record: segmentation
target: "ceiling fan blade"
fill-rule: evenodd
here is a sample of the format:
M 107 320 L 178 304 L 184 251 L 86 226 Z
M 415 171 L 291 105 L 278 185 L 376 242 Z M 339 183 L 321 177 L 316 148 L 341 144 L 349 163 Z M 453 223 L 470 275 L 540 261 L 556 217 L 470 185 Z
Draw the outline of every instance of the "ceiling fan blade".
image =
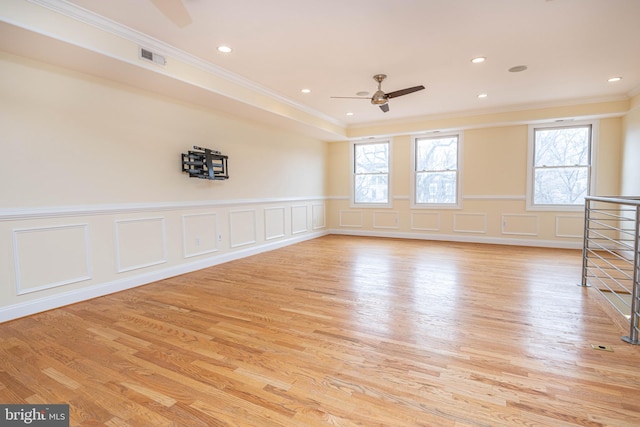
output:
M 387 112 L 389 111 L 389 106 L 388 104 L 384 104 L 379 106 L 382 111 L 386 113 Z
M 386 95 L 387 98 L 394 98 L 400 96 L 406 95 L 412 93 L 425 89 L 426 88 L 423 85 L 417 86 L 400 90 L 388 93 Z
M 151 1 L 159 11 L 163 14 L 178 27 L 182 28 L 192 23 L 192 18 L 181 0 L 151 0 Z

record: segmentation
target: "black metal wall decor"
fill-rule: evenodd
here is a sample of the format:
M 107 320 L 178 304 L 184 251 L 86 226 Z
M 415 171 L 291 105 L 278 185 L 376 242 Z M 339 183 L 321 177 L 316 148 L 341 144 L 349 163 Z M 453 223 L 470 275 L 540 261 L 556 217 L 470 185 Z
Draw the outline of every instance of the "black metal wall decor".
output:
M 190 177 L 212 180 L 225 180 L 229 178 L 228 171 L 228 156 L 222 154 L 218 151 L 196 146 L 193 146 L 193 150 L 188 151 L 188 153 L 182 153 L 182 171 L 188 173 Z

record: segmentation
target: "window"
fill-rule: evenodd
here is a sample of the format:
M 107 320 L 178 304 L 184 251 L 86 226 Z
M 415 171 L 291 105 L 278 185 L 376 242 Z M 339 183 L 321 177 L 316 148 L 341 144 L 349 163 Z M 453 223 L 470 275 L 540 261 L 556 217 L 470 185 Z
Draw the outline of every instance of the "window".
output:
M 460 154 L 461 150 L 460 135 L 446 135 L 435 137 L 428 137 L 414 138 L 413 157 L 412 162 L 414 167 L 412 177 L 413 207 L 459 207 L 460 193 Z
M 352 158 L 353 162 L 352 187 L 352 200 L 354 205 L 363 206 L 390 206 L 390 141 L 379 141 L 362 143 L 356 142 L 352 143 Z
M 536 208 L 569 209 L 576 208 L 583 209 L 585 196 L 590 194 L 591 181 L 593 124 L 588 123 L 565 126 L 550 125 L 549 126 L 530 126 L 530 159 L 529 188 L 527 200 L 530 208 Z

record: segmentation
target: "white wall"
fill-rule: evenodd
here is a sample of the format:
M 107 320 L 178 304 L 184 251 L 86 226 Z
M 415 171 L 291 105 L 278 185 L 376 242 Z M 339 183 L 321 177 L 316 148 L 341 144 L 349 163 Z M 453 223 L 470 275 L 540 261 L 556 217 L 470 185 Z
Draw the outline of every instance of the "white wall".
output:
M 261 125 L 96 78 L 19 57 L 0 53 L 0 206 L 0 321 L 151 281 L 324 234 L 326 144 L 319 140 Z M 215 149 L 229 156 L 229 180 L 215 182 L 190 178 L 181 171 L 181 154 L 195 145 Z

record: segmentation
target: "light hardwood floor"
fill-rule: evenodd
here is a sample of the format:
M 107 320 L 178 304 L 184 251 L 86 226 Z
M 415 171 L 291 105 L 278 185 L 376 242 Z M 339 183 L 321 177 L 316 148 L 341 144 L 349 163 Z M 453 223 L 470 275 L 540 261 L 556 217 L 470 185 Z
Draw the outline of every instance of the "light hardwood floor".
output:
M 423 241 L 328 236 L 93 300 L 0 324 L 0 403 L 70 403 L 72 425 L 99 426 L 357 426 L 640 426 L 640 348 L 620 341 L 621 331 L 601 308 L 592 289 L 579 288 L 581 260 L 580 251 Z M 611 345 L 613 352 L 593 350 L 591 344 Z

